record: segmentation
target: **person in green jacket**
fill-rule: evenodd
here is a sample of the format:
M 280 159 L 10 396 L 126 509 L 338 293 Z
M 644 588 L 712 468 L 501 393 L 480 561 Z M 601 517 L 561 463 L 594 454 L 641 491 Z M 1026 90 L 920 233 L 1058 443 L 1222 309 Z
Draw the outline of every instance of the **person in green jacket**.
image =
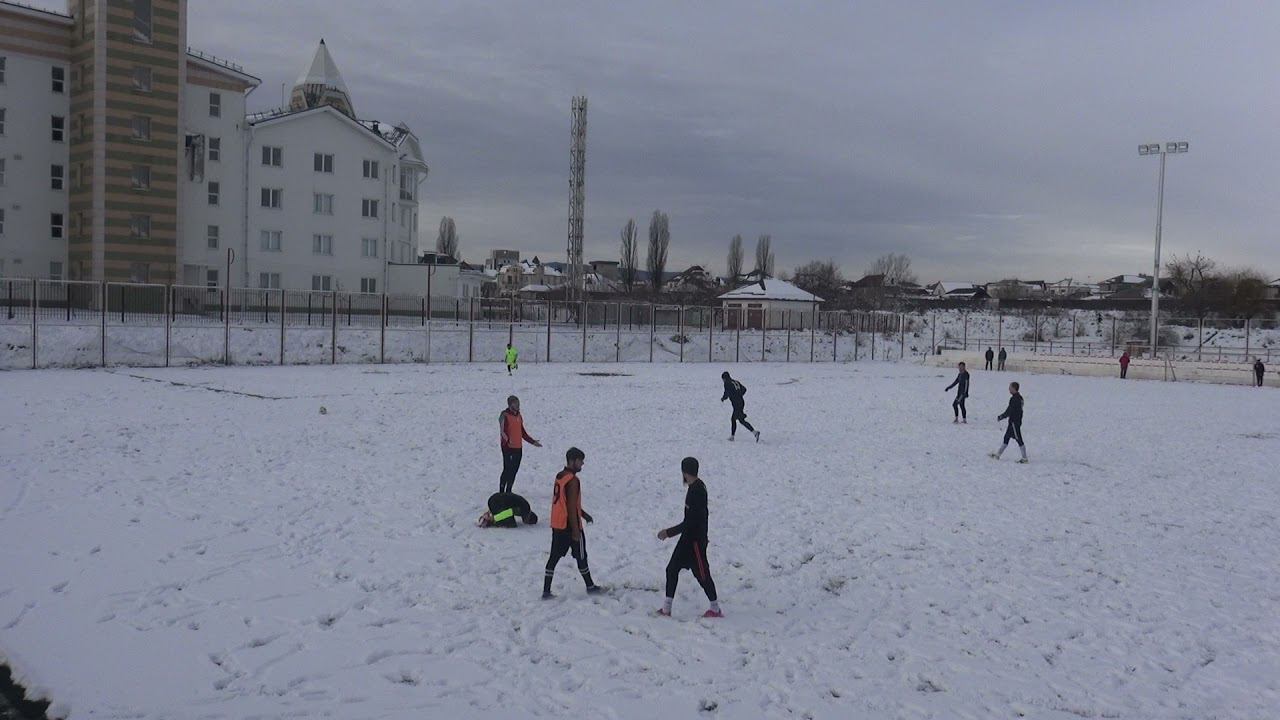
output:
M 509 375 L 511 375 L 513 370 L 518 368 L 518 353 L 511 343 L 508 343 L 505 353 L 505 359 Z

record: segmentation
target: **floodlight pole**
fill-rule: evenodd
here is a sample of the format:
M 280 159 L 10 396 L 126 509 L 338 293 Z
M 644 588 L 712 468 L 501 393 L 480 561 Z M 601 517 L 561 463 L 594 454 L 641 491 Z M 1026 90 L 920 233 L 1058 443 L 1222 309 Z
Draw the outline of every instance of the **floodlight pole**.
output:
M 1158 144 L 1140 145 L 1139 151 L 1140 155 L 1160 154 L 1160 165 L 1158 187 L 1157 213 L 1151 297 L 1152 298 L 1149 345 L 1152 359 L 1156 357 L 1158 345 L 1158 321 L 1160 286 L 1160 257 L 1162 233 L 1163 196 L 1166 160 L 1168 153 L 1185 153 L 1190 148 L 1187 142 L 1169 142 L 1162 146 Z

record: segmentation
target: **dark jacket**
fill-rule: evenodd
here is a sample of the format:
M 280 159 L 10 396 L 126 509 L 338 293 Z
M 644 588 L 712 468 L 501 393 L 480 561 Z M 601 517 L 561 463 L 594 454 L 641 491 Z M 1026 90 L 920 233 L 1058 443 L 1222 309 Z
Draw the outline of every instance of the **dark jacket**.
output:
M 955 380 L 951 384 L 946 387 L 944 391 L 948 391 L 953 387 L 958 386 L 957 396 L 961 397 L 968 397 L 969 391 L 969 374 L 967 370 L 958 372 Z
M 736 407 L 741 407 L 744 403 L 745 386 L 736 380 L 730 378 L 724 380 L 724 392 L 720 401 L 727 399 Z
M 1007 418 L 1014 424 L 1021 424 L 1023 415 L 1023 398 L 1019 392 L 1011 395 L 1007 409 L 998 418 L 998 420 L 1003 420 Z
M 1255 374 L 1260 376 L 1264 374 L 1265 370 L 1265 367 L 1261 360 L 1256 360 L 1253 367 Z
M 1006 350 L 1002 348 L 999 352 L 999 356 L 998 356 L 1000 360 L 1004 360 L 1007 358 L 1007 354 Z
M 689 485 L 686 495 L 684 513 L 684 518 L 680 524 L 667 529 L 666 534 L 670 536 L 681 535 L 681 542 L 701 541 L 704 545 L 707 541 L 708 519 L 708 500 L 706 487 L 702 480 L 698 479 Z
M 496 516 L 509 509 L 514 511 L 514 517 L 494 523 L 497 527 L 517 527 L 516 517 L 523 519 L 529 518 L 531 509 L 527 500 L 518 494 L 507 492 L 508 493 L 499 492 L 490 496 L 487 502 L 488 509 L 491 515 Z
M 989 348 L 985 353 L 985 358 L 988 362 L 992 360 L 995 356 L 993 351 Z

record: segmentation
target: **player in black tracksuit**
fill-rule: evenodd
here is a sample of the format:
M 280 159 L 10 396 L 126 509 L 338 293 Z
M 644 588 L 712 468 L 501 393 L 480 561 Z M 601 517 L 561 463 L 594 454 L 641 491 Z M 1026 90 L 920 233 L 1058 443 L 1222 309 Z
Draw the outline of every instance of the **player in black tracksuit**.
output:
M 1005 365 L 1007 358 L 1007 354 L 1006 350 L 1002 347 L 999 351 L 997 359 L 998 361 L 998 370 L 1002 371 L 1006 370 Z
M 723 617 L 719 607 L 717 593 L 707 562 L 708 503 L 706 486 L 698 476 L 699 464 L 694 457 L 685 457 L 681 463 L 682 479 L 687 488 L 683 521 L 678 525 L 659 531 L 658 540 L 664 540 L 670 537 L 680 536 L 666 570 L 665 598 L 663 608 L 658 611 L 660 615 L 670 616 L 680 571 L 687 568 L 691 570 L 707 596 L 711 606 L 702 617 L 714 618 Z
M 740 424 L 753 434 L 758 443 L 761 432 L 754 429 L 752 425 L 747 422 L 744 410 L 744 396 L 746 389 L 741 383 L 731 378 L 727 371 L 721 375 L 724 385 L 724 391 L 721 402 L 727 399 L 731 401 L 733 412 L 731 419 L 731 441 L 735 439 L 738 424 Z
M 1260 358 L 1255 358 L 1255 362 L 1253 366 L 1256 384 L 1257 387 L 1262 387 L 1264 383 L 1265 367 Z
M 1004 413 L 998 416 L 998 420 L 1008 420 L 1008 426 L 1001 446 L 997 452 L 991 453 L 991 457 L 999 459 L 1007 447 L 1010 439 L 1014 439 L 1017 443 L 1021 452 L 1019 463 L 1028 463 L 1026 450 L 1021 431 L 1021 426 L 1023 415 L 1023 399 L 1019 392 L 1020 388 L 1019 383 L 1013 381 L 1008 388 L 1011 395 L 1009 403 Z
M 993 370 L 993 360 L 995 356 L 993 351 L 990 346 L 985 353 L 985 370 Z
M 953 404 L 953 410 L 956 419 L 952 422 L 961 422 L 961 418 L 964 418 L 963 422 L 967 423 L 967 410 L 965 406 L 965 401 L 969 393 L 969 388 L 970 376 L 963 361 L 958 364 L 958 373 L 955 380 L 945 388 L 944 392 L 948 391 L 953 387 L 957 387 L 957 394 Z
M 527 525 L 533 525 L 537 523 L 537 515 L 532 510 L 527 500 L 518 494 L 507 492 L 498 492 L 490 496 L 487 502 L 488 511 L 482 515 L 478 523 L 479 527 L 497 527 L 512 528 L 517 527 L 517 518 L 521 519 Z

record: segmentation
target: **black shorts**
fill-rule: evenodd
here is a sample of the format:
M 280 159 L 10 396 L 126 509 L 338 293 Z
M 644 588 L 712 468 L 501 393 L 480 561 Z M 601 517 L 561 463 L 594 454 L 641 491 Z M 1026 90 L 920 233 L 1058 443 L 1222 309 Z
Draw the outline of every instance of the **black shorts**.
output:
M 669 562 L 669 567 L 692 570 L 699 578 L 709 577 L 709 569 L 706 558 L 706 541 L 682 540 L 677 542 Z
M 585 533 L 580 542 L 574 542 L 570 530 L 552 529 L 552 536 L 551 557 L 558 560 L 571 552 L 576 560 L 586 560 Z

